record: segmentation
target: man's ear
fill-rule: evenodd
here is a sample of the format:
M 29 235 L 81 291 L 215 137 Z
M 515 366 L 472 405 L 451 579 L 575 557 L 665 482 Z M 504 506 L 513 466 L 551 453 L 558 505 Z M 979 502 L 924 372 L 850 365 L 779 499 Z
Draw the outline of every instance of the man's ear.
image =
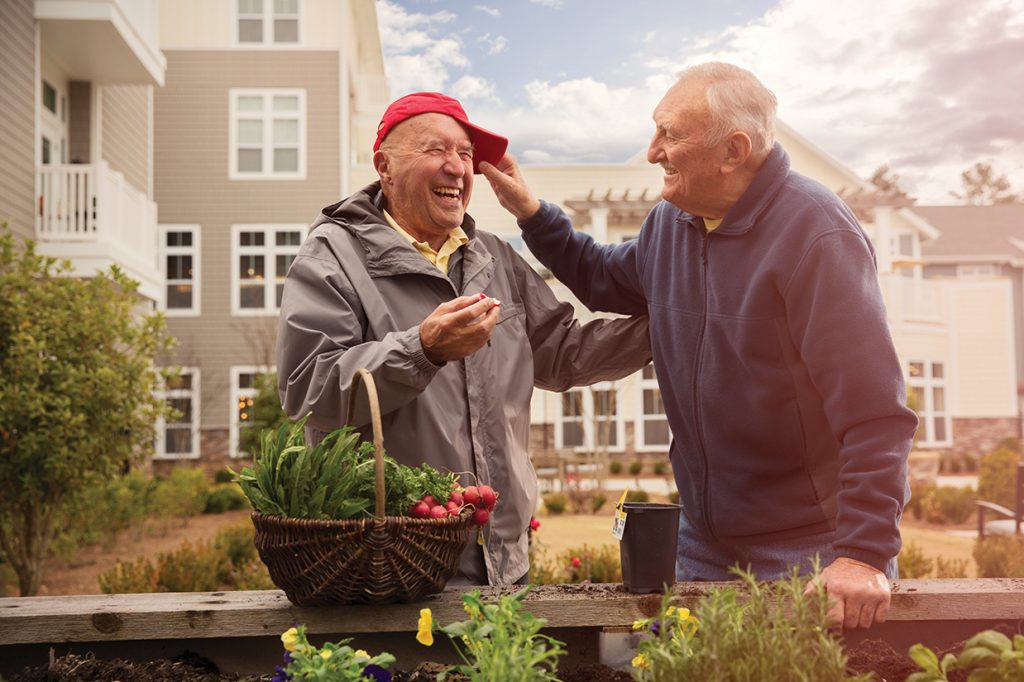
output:
M 390 179 L 390 165 L 388 156 L 386 152 L 380 149 L 379 149 L 373 153 L 372 161 L 375 169 L 382 182 L 387 183 Z
M 730 173 L 741 167 L 746 163 L 750 156 L 752 151 L 752 141 L 747 133 L 740 131 L 735 131 L 729 135 L 723 143 L 724 147 L 724 155 L 721 168 L 723 174 Z

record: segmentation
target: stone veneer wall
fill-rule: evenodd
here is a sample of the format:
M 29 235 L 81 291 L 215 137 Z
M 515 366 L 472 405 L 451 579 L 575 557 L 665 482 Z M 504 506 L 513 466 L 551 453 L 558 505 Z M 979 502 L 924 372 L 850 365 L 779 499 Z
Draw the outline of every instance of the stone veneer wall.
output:
M 1008 418 L 953 418 L 953 425 L 954 444 L 950 451 L 962 455 L 976 457 L 994 450 L 1002 440 L 1009 438 L 1019 439 L 1020 435 L 1018 420 L 1012 416 Z

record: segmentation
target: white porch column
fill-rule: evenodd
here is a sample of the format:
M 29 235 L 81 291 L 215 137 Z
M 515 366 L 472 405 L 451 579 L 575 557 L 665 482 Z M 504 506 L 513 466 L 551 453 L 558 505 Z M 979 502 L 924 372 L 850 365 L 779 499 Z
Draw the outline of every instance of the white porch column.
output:
M 598 243 L 607 243 L 608 221 L 609 208 L 591 208 L 589 212 L 590 214 L 590 234 Z
M 877 265 L 879 274 L 888 274 L 893 272 L 892 257 L 892 231 L 891 227 L 892 207 L 888 206 L 876 206 L 873 210 L 875 224 Z

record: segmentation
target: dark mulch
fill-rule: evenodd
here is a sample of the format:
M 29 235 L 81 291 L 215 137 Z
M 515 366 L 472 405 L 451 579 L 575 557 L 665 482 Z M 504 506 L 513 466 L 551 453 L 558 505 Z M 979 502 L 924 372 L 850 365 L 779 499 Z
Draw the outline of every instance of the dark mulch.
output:
M 602 664 L 588 664 L 571 669 L 559 671 L 559 678 L 564 682 L 632 682 L 633 678 L 628 672 L 614 669 Z
M 94 682 L 99 680 L 125 682 L 238 682 L 265 682 L 271 680 L 271 675 L 243 677 L 232 674 L 222 674 L 214 663 L 204 658 L 188 652 L 172 660 L 162 660 L 140 663 L 119 659 L 107 660 L 95 659 L 91 653 L 85 656 L 70 654 L 54 659 L 53 665 L 27 668 L 9 678 L 11 682 Z

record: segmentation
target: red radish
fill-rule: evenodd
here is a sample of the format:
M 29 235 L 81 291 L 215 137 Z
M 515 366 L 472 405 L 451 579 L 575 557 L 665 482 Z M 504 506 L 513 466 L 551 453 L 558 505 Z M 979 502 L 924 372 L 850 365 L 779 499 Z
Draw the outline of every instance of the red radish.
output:
M 437 519 L 444 518 L 448 516 L 448 512 L 443 506 L 439 505 L 434 505 L 430 510 L 430 517 Z
M 480 507 L 481 503 L 481 497 L 478 488 L 475 486 L 468 486 L 463 492 L 463 498 L 465 504 L 473 505 L 475 507 Z
M 453 490 L 458 489 L 461 487 L 458 481 L 452 481 L 452 482 L 451 486 Z
M 430 518 L 430 507 L 422 500 L 412 506 L 409 513 L 411 517 L 420 518 Z
M 440 503 L 431 495 L 427 494 L 420 499 L 424 502 L 431 508 L 432 508 Z
M 497 496 L 494 490 L 489 486 L 485 485 L 479 487 L 479 493 L 483 507 L 491 511 L 496 504 Z
M 449 501 L 454 502 L 461 507 L 464 503 L 464 498 L 462 493 L 458 491 L 453 491 L 450 495 Z
M 449 516 L 458 516 L 460 510 L 460 506 L 453 501 L 448 501 L 444 506 Z
M 473 519 L 473 523 L 479 526 L 482 526 L 488 523 L 489 517 L 489 511 L 483 508 L 478 508 L 474 513 Z

